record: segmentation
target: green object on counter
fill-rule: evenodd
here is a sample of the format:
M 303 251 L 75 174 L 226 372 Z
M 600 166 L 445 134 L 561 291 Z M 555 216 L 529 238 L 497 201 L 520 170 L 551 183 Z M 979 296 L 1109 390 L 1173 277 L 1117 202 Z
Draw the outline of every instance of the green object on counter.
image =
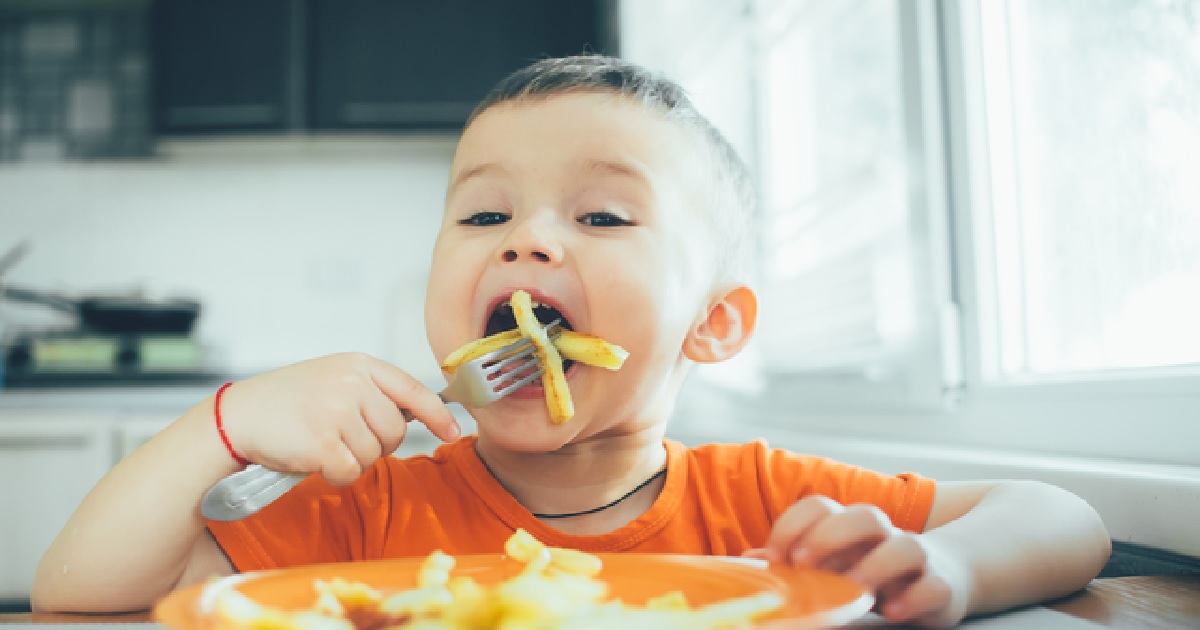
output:
M 142 373 L 154 373 L 188 371 L 193 371 L 201 368 L 202 354 L 199 344 L 195 340 L 188 337 L 165 336 L 163 337 L 143 337 L 138 340 L 139 367 Z
M 34 370 L 40 372 L 67 372 L 104 373 L 113 371 L 116 367 L 119 344 L 115 338 L 34 339 L 31 348 L 31 357 Z

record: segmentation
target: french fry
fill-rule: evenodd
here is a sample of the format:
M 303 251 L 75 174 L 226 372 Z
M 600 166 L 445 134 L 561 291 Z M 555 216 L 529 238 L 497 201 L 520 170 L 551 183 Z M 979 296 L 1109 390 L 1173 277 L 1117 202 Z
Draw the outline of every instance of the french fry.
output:
M 524 337 L 530 338 L 544 367 L 542 379 L 548 409 L 552 422 L 558 424 L 568 421 L 574 414 L 573 404 L 562 367 L 563 358 L 612 370 L 620 369 L 628 355 L 626 350 L 599 337 L 564 329 L 551 341 L 547 336 L 544 328 L 533 313 L 531 297 L 526 291 L 518 290 L 509 299 L 519 328 L 498 333 L 469 342 L 452 352 L 441 364 L 441 368 L 450 374 L 463 364 L 513 343 Z
M 666 610 L 685 611 L 691 609 L 685 596 L 680 590 L 672 591 L 649 600 L 645 604 L 646 608 L 654 610 Z
M 532 299 L 526 291 L 518 290 L 511 296 L 510 300 L 518 327 L 522 335 L 531 339 L 535 347 L 543 368 L 542 381 L 547 406 L 551 421 L 556 424 L 564 423 L 574 415 L 574 408 L 563 370 L 561 354 L 549 340 L 544 329 L 533 313 Z
M 569 330 L 564 330 L 552 341 L 564 358 L 590 365 L 605 368 L 611 370 L 617 370 L 622 366 L 629 353 L 622 347 L 607 341 L 599 337 Z
M 624 348 L 596 336 L 563 329 L 552 341 L 564 359 L 568 359 L 589 365 L 615 370 L 619 369 L 629 354 Z M 452 352 L 441 364 L 442 369 L 451 375 L 460 366 L 485 354 L 502 348 L 521 339 L 520 329 L 512 329 L 469 342 Z
M 454 559 L 437 549 L 427 557 L 418 574 L 417 585 L 423 588 L 445 586 L 449 579 L 449 572 L 453 567 L 455 563 Z
M 602 567 L 601 561 L 594 555 L 572 549 L 560 548 L 548 548 L 550 557 L 550 567 L 568 574 L 590 577 L 597 575 Z
M 507 540 L 504 549 L 506 555 L 519 562 L 528 563 L 540 554 L 546 547 L 543 543 L 530 534 L 526 530 L 518 528 Z
M 469 342 L 452 352 L 441 364 L 442 369 L 451 375 L 461 365 L 488 353 L 502 348 L 522 338 L 521 332 L 517 329 L 512 329 Z
M 234 628 L 241 630 L 356 630 L 355 625 L 343 615 L 333 615 L 317 610 L 287 611 L 261 605 L 235 589 L 231 588 L 220 592 L 215 599 L 213 615 L 219 627 Z
M 357 609 L 378 604 L 383 596 L 376 590 L 365 584 L 352 583 L 340 578 L 335 578 L 327 582 L 318 579 L 314 585 L 319 595 L 315 608 L 320 612 L 333 616 L 344 615 L 347 609 Z

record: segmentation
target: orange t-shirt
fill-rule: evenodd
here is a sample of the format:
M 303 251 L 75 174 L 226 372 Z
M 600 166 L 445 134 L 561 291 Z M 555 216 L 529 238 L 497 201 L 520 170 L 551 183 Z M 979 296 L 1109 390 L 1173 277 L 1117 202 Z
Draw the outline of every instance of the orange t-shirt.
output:
M 438 448 L 433 455 L 399 459 L 385 456 L 348 488 L 333 488 L 316 474 L 254 516 L 238 522 L 208 522 L 209 529 L 238 570 L 276 569 L 305 564 L 422 556 L 438 549 L 450 554 L 501 553 L 505 541 L 518 528 L 523 528 L 547 545 L 596 552 L 642 552 L 735 555 L 764 544 L 773 523 L 788 506 L 806 495 L 821 494 L 845 504 L 867 503 L 879 506 L 898 528 L 921 532 L 933 503 L 934 481 L 912 474 L 889 476 L 830 460 L 771 449 L 763 443 L 709 445 L 691 448 L 667 439 L 667 474 L 662 492 L 647 512 L 614 532 L 591 536 L 567 535 L 537 520 L 493 478 L 474 450 L 473 435 Z

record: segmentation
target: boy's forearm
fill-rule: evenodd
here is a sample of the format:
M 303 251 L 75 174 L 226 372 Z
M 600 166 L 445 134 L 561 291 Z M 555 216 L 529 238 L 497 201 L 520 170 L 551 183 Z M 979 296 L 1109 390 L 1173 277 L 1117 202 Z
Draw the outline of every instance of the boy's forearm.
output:
M 222 446 L 212 420 L 212 398 L 192 409 L 121 461 L 92 489 L 44 555 L 38 567 L 31 600 L 35 609 L 63 611 L 115 611 L 143 609 L 172 588 L 184 571 L 205 526 L 197 508 L 202 495 L 218 479 L 239 468 Z
M 973 509 L 963 516 L 923 535 L 934 551 L 965 560 L 972 579 L 967 607 L 968 614 L 991 612 L 1066 595 L 1085 586 L 1103 567 L 1111 552 L 1111 541 L 1098 515 L 1088 504 L 1071 493 L 1047 484 L 1014 481 L 1001 483 L 987 493 Z

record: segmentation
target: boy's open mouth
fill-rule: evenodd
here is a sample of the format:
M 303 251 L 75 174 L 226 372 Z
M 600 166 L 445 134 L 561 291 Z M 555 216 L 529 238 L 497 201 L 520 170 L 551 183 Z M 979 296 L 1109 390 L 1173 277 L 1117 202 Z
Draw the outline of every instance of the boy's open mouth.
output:
M 516 329 L 517 325 L 511 304 L 506 300 L 497 305 L 489 317 L 484 332 L 485 337 L 501 332 Z M 560 320 L 560 325 L 567 330 L 574 330 L 567 318 L 558 309 L 534 300 L 533 305 L 533 312 L 538 321 L 544 326 L 556 320 Z M 563 364 L 564 371 L 574 364 L 574 361 L 564 359 Z

